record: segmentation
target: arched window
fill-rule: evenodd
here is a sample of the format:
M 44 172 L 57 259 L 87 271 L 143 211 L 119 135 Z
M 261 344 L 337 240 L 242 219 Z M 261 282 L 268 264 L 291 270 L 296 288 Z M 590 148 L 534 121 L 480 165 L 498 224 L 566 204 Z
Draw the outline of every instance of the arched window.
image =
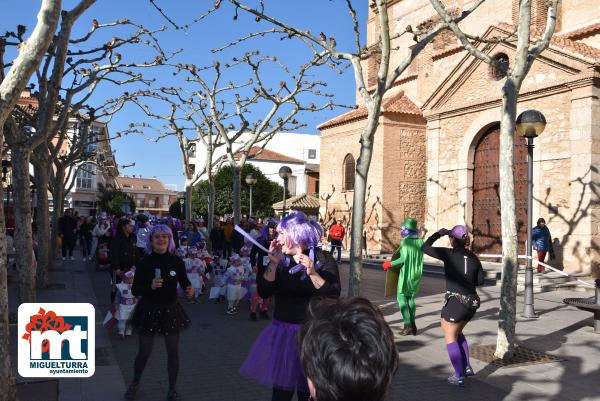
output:
M 497 81 L 502 79 L 506 77 L 508 72 L 509 64 L 509 58 L 506 54 L 502 53 L 498 53 L 492 58 L 500 64 L 501 68 L 499 69 L 494 66 L 490 66 L 490 75 L 492 79 Z
M 197 157 L 196 156 L 196 143 L 190 143 L 188 146 L 188 157 L 193 158 Z
M 342 191 L 349 191 L 354 190 L 355 170 L 355 159 L 351 154 L 347 154 L 344 159 L 343 166 L 343 178 Z

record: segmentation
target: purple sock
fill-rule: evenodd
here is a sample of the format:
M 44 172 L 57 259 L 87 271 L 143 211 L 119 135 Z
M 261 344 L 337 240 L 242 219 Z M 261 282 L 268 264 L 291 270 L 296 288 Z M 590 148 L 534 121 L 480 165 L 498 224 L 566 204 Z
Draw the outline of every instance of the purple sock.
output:
M 469 357 L 470 357 L 469 351 L 469 347 L 467 341 L 465 337 L 462 333 L 460 333 L 457 341 L 461 348 L 462 354 L 463 359 L 465 367 L 470 365 L 470 361 Z
M 447 350 L 451 363 L 453 366 L 455 371 L 454 375 L 457 377 L 463 377 L 464 375 L 465 367 L 462 355 L 462 350 L 460 346 L 456 341 L 451 343 L 447 344 Z

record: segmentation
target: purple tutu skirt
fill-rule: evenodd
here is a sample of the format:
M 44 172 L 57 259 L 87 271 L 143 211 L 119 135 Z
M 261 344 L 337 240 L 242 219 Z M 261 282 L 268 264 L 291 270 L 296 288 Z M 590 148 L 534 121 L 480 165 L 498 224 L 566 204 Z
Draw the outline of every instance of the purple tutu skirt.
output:
M 266 386 L 290 391 L 295 390 L 308 393 L 307 381 L 302 369 L 297 344 L 296 335 L 301 325 L 274 320 L 259 336 L 254 344 L 240 370 L 241 374 Z

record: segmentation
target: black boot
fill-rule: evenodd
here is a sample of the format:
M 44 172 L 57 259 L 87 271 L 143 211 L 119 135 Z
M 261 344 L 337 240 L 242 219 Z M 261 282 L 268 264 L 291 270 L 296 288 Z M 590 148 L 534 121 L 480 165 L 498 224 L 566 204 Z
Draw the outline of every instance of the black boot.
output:
M 413 323 L 415 322 L 411 323 L 410 328 L 410 333 L 414 336 L 418 335 L 417 334 L 417 328 L 415 323 Z

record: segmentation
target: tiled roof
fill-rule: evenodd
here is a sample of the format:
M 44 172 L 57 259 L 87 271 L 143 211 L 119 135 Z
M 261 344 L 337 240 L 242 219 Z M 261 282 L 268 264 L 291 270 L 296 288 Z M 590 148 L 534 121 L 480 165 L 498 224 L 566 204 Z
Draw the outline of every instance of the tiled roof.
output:
M 263 149 L 259 146 L 251 147 L 248 153 L 248 160 L 262 161 L 283 162 L 289 163 L 304 164 L 303 160 L 298 159 L 273 151 L 267 149 Z M 238 157 L 242 154 L 239 152 L 234 156 Z
M 566 38 L 572 40 L 579 40 L 591 36 L 595 35 L 600 33 L 600 23 L 596 23 L 576 30 L 559 35 L 559 37 Z
M 399 94 L 389 99 L 383 101 L 381 114 L 391 113 L 398 114 L 404 114 L 421 116 L 422 114 L 420 108 L 407 97 L 404 92 L 400 92 Z M 343 114 L 319 125 L 317 128 L 321 130 L 344 124 L 365 118 L 368 116 L 368 112 L 367 107 L 363 106 Z
M 286 207 L 290 209 L 300 210 L 315 209 L 319 210 L 319 199 L 315 197 L 305 194 L 301 194 L 292 197 L 286 200 Z M 283 200 L 272 205 L 273 209 L 278 210 L 283 209 Z
M 176 193 L 176 191 L 172 191 L 166 188 L 162 182 L 157 179 L 138 178 L 130 177 L 120 176 L 116 177 L 117 187 L 127 192 L 152 193 Z M 146 189 L 143 187 L 148 187 Z
M 600 61 L 600 49 L 588 45 L 583 43 L 572 40 L 565 36 L 560 36 L 554 35 L 549 42 L 551 46 L 574 53 L 578 55 L 594 61 Z M 516 29 L 514 25 L 503 23 L 497 24 L 500 29 L 512 32 Z M 532 40 L 540 37 L 544 32 L 537 30 L 532 30 L 531 34 Z

